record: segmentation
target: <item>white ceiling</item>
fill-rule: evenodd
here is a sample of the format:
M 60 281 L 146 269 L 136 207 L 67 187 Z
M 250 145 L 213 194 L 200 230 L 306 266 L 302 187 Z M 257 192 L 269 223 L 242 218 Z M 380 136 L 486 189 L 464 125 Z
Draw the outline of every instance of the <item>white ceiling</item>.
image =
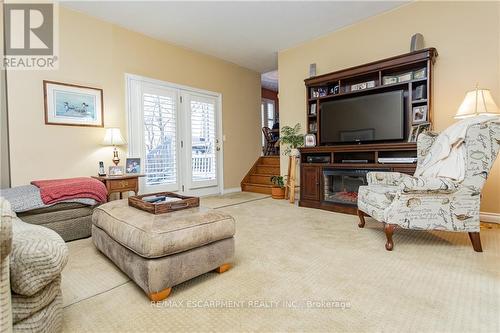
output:
M 406 2 L 400 1 L 334 1 L 314 2 L 310 1 L 290 2 L 258 2 L 254 1 L 214 2 L 206 1 L 194 2 L 140 1 L 65 1 L 62 5 L 85 13 L 147 35 L 226 60 L 261 73 L 277 68 L 277 52 L 297 45 L 306 41 L 326 34 L 369 17 L 397 7 Z

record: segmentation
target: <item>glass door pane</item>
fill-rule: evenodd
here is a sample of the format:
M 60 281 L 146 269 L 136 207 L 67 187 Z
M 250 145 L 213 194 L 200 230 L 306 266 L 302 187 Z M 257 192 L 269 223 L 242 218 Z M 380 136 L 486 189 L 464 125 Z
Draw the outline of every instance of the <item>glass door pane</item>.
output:
M 202 187 L 218 186 L 217 172 L 218 164 L 217 158 L 218 154 L 217 126 L 216 113 L 216 99 L 208 96 L 202 96 L 195 94 L 185 94 L 185 105 L 187 113 L 188 137 L 186 155 L 187 153 L 188 185 L 189 190 Z
M 177 158 L 177 94 L 173 91 L 151 87 L 144 87 L 142 93 L 143 120 L 144 122 L 144 170 L 145 176 L 144 182 L 145 187 L 149 189 L 174 191 L 179 189 L 178 165 Z

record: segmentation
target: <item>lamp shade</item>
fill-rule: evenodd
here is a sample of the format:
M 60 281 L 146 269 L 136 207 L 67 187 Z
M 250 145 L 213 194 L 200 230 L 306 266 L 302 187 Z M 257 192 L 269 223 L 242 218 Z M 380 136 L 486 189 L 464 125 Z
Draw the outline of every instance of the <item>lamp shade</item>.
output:
M 484 114 L 495 115 L 500 115 L 500 111 L 495 103 L 491 94 L 489 90 L 485 89 L 476 89 L 467 93 L 454 118 L 460 119 Z
M 103 145 L 109 145 L 113 146 L 126 144 L 126 142 L 121 134 L 121 132 L 119 128 L 107 128 L 106 131 L 105 136 L 102 142 Z

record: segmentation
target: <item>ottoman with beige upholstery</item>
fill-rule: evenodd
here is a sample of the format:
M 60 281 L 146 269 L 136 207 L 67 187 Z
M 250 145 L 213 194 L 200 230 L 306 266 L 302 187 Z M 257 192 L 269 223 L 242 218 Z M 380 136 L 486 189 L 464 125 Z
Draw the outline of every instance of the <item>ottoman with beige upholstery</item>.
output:
M 92 236 L 95 246 L 145 291 L 151 300 L 158 301 L 166 298 L 170 293 L 172 287 L 192 278 L 210 271 L 215 270 L 221 273 L 229 269 L 234 255 L 234 241 L 235 225 L 234 220 L 231 216 L 218 211 L 198 207 L 165 214 L 156 215 L 128 206 L 127 200 L 116 200 L 95 208 L 92 218 Z

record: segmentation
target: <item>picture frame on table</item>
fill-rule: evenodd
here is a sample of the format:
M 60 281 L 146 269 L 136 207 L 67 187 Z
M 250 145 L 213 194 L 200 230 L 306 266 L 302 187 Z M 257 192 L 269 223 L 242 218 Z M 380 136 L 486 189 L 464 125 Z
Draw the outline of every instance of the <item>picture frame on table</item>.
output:
M 123 166 L 109 166 L 109 176 L 122 176 L 124 174 L 124 170 Z
M 125 169 L 126 173 L 134 174 L 138 174 L 141 173 L 141 159 L 139 158 L 127 158 L 126 161 L 126 165 Z
M 412 112 L 412 124 L 420 124 L 428 121 L 428 108 L 425 104 L 424 106 L 419 106 L 413 107 Z
M 82 126 L 92 127 L 104 127 L 103 94 L 103 89 L 79 85 L 43 80 L 45 124 L 48 125 Z

